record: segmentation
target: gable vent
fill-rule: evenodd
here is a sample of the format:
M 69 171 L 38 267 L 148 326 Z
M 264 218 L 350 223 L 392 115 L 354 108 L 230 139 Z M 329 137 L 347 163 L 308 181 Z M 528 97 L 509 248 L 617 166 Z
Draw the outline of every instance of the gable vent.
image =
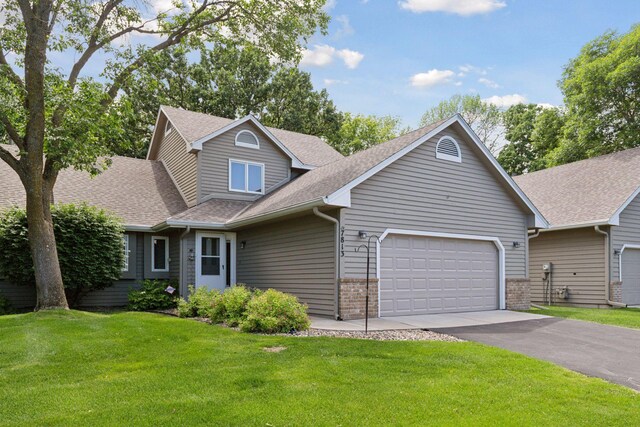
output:
M 462 162 L 460 149 L 458 144 L 453 138 L 449 137 L 442 137 L 438 142 L 436 148 L 436 158 L 455 162 L 460 163 Z

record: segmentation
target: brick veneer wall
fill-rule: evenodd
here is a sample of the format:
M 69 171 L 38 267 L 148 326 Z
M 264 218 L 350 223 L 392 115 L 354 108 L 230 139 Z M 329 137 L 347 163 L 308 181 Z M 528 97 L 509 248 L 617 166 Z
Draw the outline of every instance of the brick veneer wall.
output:
M 530 279 L 526 278 L 506 278 L 506 308 L 510 310 L 526 310 L 530 309 Z
M 365 315 L 366 279 L 345 278 L 339 281 L 340 286 L 339 301 L 339 314 L 342 320 L 364 319 Z M 372 278 L 369 281 L 369 318 L 373 318 L 378 317 L 378 279 Z
M 612 281 L 610 284 L 610 297 L 611 301 L 622 303 L 622 282 L 620 281 Z

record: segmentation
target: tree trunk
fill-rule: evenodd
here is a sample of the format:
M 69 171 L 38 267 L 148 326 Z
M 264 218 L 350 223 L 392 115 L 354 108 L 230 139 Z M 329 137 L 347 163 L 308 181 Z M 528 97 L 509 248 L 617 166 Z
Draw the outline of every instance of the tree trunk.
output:
M 53 309 L 68 309 L 68 304 L 66 299 L 58 257 L 51 213 L 52 193 L 53 186 L 43 181 L 41 174 L 37 174 L 28 181 L 30 181 L 26 191 L 28 235 L 35 275 L 37 294 L 36 310 Z

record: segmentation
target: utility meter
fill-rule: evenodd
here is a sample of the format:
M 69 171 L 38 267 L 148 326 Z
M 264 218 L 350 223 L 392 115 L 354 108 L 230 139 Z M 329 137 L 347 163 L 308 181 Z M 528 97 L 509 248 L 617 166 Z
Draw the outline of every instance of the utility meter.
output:
M 548 262 L 549 263 L 544 263 L 542 266 L 542 271 L 545 273 L 550 273 L 552 268 L 552 263 Z

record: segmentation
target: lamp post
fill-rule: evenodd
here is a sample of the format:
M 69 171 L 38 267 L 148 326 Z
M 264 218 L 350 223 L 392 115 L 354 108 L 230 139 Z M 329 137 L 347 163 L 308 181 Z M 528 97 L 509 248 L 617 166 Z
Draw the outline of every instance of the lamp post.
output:
M 378 235 L 372 235 L 368 237 L 368 244 L 362 244 L 354 250 L 357 252 L 359 252 L 361 248 L 366 248 L 367 252 L 366 271 L 366 283 L 365 306 L 365 334 L 368 334 L 369 303 L 369 292 L 370 270 L 370 255 L 371 239 L 375 238 L 378 243 L 380 242 Z M 366 233 L 360 232 L 360 236 L 365 236 L 366 238 Z

